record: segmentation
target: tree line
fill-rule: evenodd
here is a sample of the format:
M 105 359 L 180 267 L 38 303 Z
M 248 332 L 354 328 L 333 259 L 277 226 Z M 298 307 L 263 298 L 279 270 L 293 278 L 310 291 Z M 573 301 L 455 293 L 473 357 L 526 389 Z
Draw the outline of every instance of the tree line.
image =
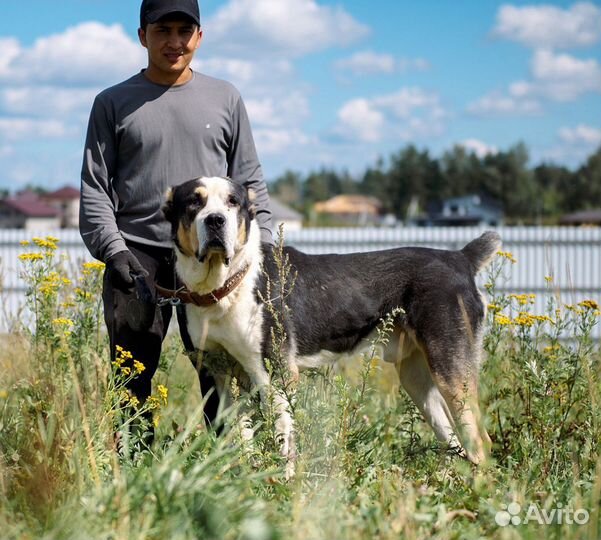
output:
M 375 197 L 381 201 L 385 213 L 393 214 L 401 220 L 405 219 L 409 202 L 417 200 L 421 210 L 447 198 L 476 193 L 494 198 L 502 204 L 507 223 L 553 223 L 564 213 L 591 208 L 601 208 L 601 147 L 574 171 L 558 164 L 545 163 L 532 167 L 528 165 L 529 157 L 527 147 L 521 142 L 506 150 L 480 157 L 461 146 L 456 146 L 438 158 L 432 158 L 427 150 L 420 150 L 411 144 L 392 154 L 387 160 L 380 158 L 374 165 L 367 168 L 361 177 L 353 177 L 348 172 L 325 168 L 311 172 L 304 176 L 297 172 L 287 171 L 270 183 L 270 192 L 281 201 L 309 217 L 314 203 L 341 194 L 361 194 Z

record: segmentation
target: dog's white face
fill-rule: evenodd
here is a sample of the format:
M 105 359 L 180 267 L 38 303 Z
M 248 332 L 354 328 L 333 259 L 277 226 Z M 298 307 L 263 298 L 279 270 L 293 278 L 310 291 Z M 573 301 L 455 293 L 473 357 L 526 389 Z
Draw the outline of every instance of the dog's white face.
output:
M 162 210 L 172 226 L 172 234 L 176 247 L 182 255 L 195 259 L 202 264 L 219 260 L 227 267 L 235 255 L 247 241 L 250 228 L 250 223 L 254 216 L 254 210 L 249 192 L 243 187 L 227 179 L 219 177 L 205 177 L 189 181 L 170 189 L 167 193 L 167 201 Z

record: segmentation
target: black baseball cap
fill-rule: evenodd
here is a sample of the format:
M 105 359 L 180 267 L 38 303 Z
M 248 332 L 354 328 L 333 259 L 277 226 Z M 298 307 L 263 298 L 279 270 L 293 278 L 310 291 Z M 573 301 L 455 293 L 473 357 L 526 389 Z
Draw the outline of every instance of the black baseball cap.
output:
M 200 12 L 197 0 L 143 0 L 141 5 L 140 16 L 140 25 L 142 29 L 147 24 L 153 24 L 163 17 L 172 13 L 181 13 L 189 17 L 200 27 Z

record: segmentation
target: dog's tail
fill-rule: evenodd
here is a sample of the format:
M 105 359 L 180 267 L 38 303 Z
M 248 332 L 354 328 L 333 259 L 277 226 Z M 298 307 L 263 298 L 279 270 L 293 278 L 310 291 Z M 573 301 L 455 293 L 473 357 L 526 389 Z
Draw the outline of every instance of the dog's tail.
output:
M 501 249 L 501 239 L 498 233 L 491 231 L 487 231 L 466 245 L 461 251 L 471 264 L 476 274 L 487 266 L 494 256 Z

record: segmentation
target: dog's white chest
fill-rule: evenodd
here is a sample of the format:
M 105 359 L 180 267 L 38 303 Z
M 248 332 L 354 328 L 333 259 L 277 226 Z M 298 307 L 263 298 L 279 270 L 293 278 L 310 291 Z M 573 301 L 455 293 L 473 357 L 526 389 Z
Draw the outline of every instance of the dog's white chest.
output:
M 187 307 L 188 330 L 195 347 L 200 350 L 208 351 L 222 348 L 235 358 L 239 360 L 261 354 L 263 307 L 246 295 L 242 295 L 248 298 L 241 301 L 231 302 L 229 298 L 210 308 L 199 308 L 191 305 Z

